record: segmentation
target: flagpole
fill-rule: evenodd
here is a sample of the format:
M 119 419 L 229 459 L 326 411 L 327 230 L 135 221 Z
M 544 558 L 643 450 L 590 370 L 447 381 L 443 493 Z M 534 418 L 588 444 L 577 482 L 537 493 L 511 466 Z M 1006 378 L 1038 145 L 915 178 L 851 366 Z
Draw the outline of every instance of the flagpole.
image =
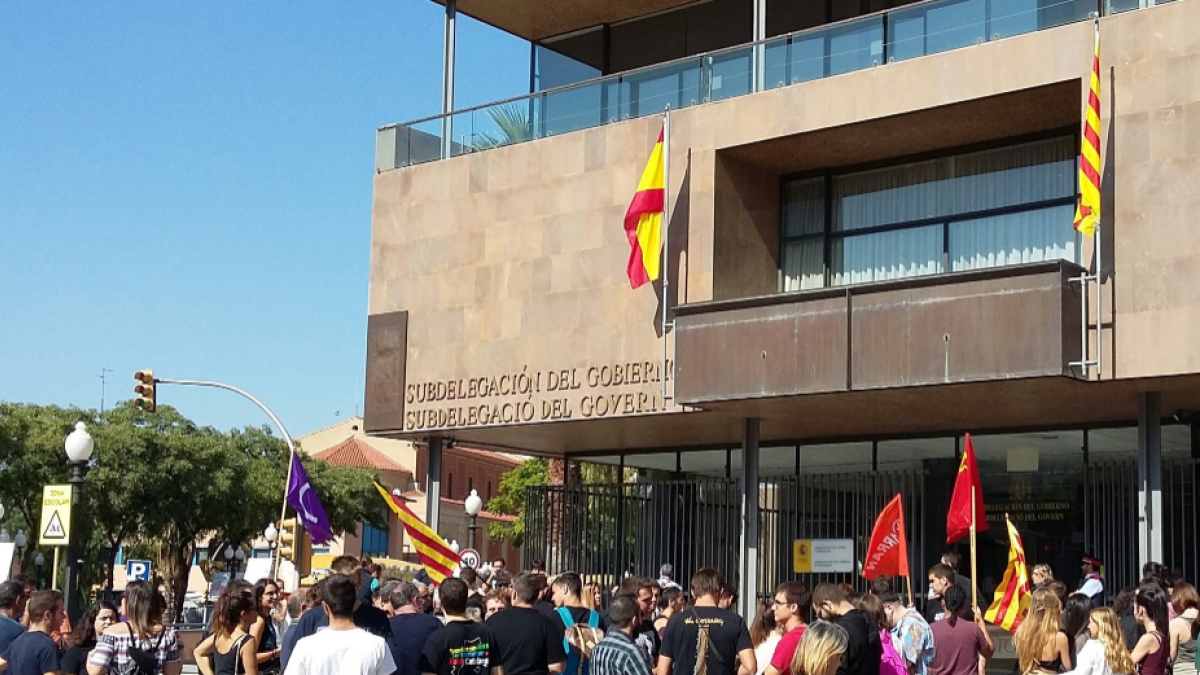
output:
M 971 491 L 971 522 L 969 530 L 970 538 L 971 589 L 972 599 L 972 611 L 974 612 L 978 610 L 977 591 L 977 539 L 976 534 L 977 530 L 976 523 L 976 486 L 972 484 Z
M 669 241 L 669 233 L 671 213 L 670 184 L 670 160 L 671 156 L 670 129 L 671 110 L 669 104 L 665 112 L 662 131 L 663 141 L 663 165 L 664 177 L 662 242 L 662 301 L 661 324 L 662 358 L 661 392 L 664 406 L 668 397 L 667 390 L 668 340 L 667 333 L 669 322 L 668 317 L 670 305 L 670 287 L 669 268 L 670 264 Z M 673 391 L 670 397 L 673 400 Z
M 1095 225 L 1094 236 L 1096 293 L 1096 344 L 1097 348 L 1096 357 L 1097 379 L 1102 379 L 1103 350 L 1102 335 L 1102 296 L 1101 292 L 1102 278 L 1101 219 L 1098 214 Z M 1099 14 L 1097 13 L 1094 20 L 1094 31 L 1095 51 L 1098 60 L 1100 35 L 1099 26 Z M 1099 144 L 1099 136 L 1097 136 L 1097 144 Z M 1099 181 L 1102 185 L 1102 175 Z M 1099 116 L 1099 109 L 1096 114 Z M 1101 130 L 1097 129 L 1097 134 Z

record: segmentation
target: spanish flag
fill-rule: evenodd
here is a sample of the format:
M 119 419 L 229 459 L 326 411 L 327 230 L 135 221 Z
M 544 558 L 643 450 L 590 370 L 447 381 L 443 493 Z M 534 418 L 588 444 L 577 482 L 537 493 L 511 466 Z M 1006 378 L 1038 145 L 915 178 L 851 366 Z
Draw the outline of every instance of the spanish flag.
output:
M 664 134 L 661 130 L 624 220 L 624 226 L 631 250 L 627 266 L 627 274 L 632 288 L 637 288 L 646 283 L 659 278 L 662 222 L 664 215 L 665 193 Z
M 1031 596 L 1027 572 L 1027 566 L 1021 538 L 1017 530 L 1006 514 L 1006 520 L 1010 542 L 1010 549 L 1007 568 L 1002 581 L 996 590 L 993 603 L 985 613 L 984 617 L 986 621 L 1010 631 L 1015 631 L 1028 612 Z
M 1081 233 L 1088 236 L 1092 235 L 1100 218 L 1100 186 L 1101 182 L 1100 165 L 1100 59 L 1099 26 L 1097 18 L 1095 25 L 1094 55 L 1079 166 L 1079 178 L 1080 196 L 1073 227 Z
M 383 486 L 376 481 L 375 486 L 393 511 L 400 519 L 408 536 L 417 550 L 419 557 L 433 583 L 439 585 L 448 577 L 452 576 L 455 568 L 459 563 L 459 558 L 436 532 L 421 520 L 407 505 L 402 498 L 393 495 Z

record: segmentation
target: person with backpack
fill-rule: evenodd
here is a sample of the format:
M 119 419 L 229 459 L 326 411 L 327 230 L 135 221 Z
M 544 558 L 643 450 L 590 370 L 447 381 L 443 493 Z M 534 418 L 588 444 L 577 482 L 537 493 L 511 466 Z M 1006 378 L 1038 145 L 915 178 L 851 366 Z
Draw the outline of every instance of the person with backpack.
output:
M 691 592 L 695 603 L 670 619 L 664 632 L 659 658 L 655 671 L 656 675 L 754 675 L 757 670 L 757 662 L 747 625 L 739 615 L 718 606 L 725 580 L 714 568 L 701 568 L 691 579 Z
M 119 675 L 180 675 L 182 667 L 179 652 L 179 640 L 175 629 L 163 625 L 162 620 L 166 605 L 165 600 L 149 582 L 135 581 L 127 583 L 121 611 L 128 621 L 110 626 L 100 637 L 96 647 L 89 656 L 87 668 L 89 675 L 105 675 L 111 671 Z
M 871 619 L 879 633 L 882 655 L 879 667 L 880 675 L 908 675 L 905 661 L 899 651 L 899 641 L 889 632 L 885 606 L 879 597 L 873 594 L 865 594 L 856 599 L 853 604 Z
M 581 576 L 574 572 L 566 572 L 556 577 L 552 585 L 553 593 L 552 599 L 555 606 L 557 616 L 564 627 L 563 646 L 567 656 L 564 675 L 589 675 L 588 661 L 592 650 L 604 638 L 604 631 L 600 628 L 601 618 L 599 612 L 586 608 L 582 600 L 583 584 Z
M 193 652 L 196 664 L 202 675 L 255 675 L 259 673 L 256 644 L 250 630 L 259 617 L 256 607 L 254 588 L 248 582 L 237 580 L 232 582 L 223 590 L 214 607 L 213 633 L 199 644 Z

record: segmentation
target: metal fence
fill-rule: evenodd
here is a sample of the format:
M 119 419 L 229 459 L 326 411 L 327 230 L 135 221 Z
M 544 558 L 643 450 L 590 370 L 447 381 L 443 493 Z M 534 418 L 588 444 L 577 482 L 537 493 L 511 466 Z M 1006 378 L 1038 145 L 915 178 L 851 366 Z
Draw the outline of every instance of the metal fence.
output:
M 760 484 L 760 541 L 761 559 L 758 594 L 760 598 L 770 597 L 779 582 L 793 579 L 804 581 L 811 589 L 820 583 L 848 583 L 864 591 L 868 585 L 857 568 L 847 572 L 797 573 L 793 565 L 793 548 L 795 540 L 830 539 L 849 539 L 854 541 L 855 561 L 860 560 L 868 545 L 875 520 L 882 508 L 897 494 L 902 495 L 909 546 L 909 564 L 918 579 L 925 568 L 924 551 L 924 471 L 901 471 L 830 474 L 812 474 L 769 479 Z M 894 589 L 902 593 L 905 588 L 901 585 Z
M 551 574 L 572 570 L 608 585 L 614 584 L 627 573 L 654 577 L 663 563 L 673 564 L 676 579 L 687 579 L 697 570 L 708 565 L 721 571 L 730 583 L 737 584 L 740 561 L 741 491 L 734 480 L 698 478 L 647 483 L 547 486 L 526 491 L 525 540 L 522 549 L 524 568 L 528 568 L 534 558 L 543 560 Z

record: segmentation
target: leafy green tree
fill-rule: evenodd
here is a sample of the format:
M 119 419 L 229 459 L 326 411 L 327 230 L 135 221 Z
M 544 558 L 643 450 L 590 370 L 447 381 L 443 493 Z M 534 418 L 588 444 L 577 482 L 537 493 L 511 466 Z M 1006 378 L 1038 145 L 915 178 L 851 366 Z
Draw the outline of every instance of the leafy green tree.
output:
M 544 486 L 548 481 L 547 463 L 545 459 L 537 458 L 527 461 L 502 475 L 497 494 L 487 504 L 487 510 L 491 512 L 516 516 L 514 523 L 493 522 L 488 525 L 489 538 L 498 541 L 509 541 L 514 546 L 519 547 L 523 544 L 525 532 L 525 506 L 526 492 L 529 487 Z
M 81 580 L 85 585 L 105 580 L 111 590 L 111 570 L 118 549 L 125 546 L 152 554 L 168 586 L 175 613 L 181 609 L 197 541 L 203 537 L 230 542 L 246 542 L 279 516 L 289 458 L 287 445 L 265 428 L 247 428 L 224 433 L 210 427 L 200 427 L 167 405 L 147 415 L 128 401 L 102 414 L 89 410 L 0 402 L 0 497 L 13 523 L 39 523 L 42 485 L 65 483 L 70 472 L 62 442 L 77 421 L 85 421 L 96 444 L 84 489 L 84 506 L 78 531 L 84 536 Z M 351 530 L 360 522 L 386 527 L 372 483 L 373 472 L 337 467 L 306 457 L 302 460 L 335 530 Z M 36 554 L 33 544 L 26 551 L 27 564 Z

